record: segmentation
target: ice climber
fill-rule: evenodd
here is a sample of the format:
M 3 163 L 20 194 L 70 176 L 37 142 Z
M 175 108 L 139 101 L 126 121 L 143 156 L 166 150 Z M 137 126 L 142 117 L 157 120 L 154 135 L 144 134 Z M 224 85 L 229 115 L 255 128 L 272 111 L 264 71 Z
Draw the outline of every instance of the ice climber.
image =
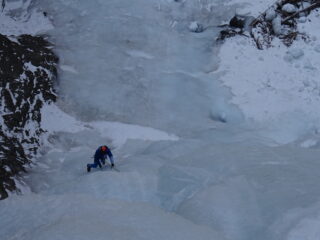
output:
M 105 165 L 105 161 L 108 155 L 111 163 L 111 168 L 115 167 L 114 166 L 114 161 L 113 156 L 109 148 L 105 145 L 102 146 L 100 146 L 96 151 L 94 155 L 94 163 L 92 164 L 87 164 L 87 171 L 90 172 L 91 170 L 91 168 L 96 168 L 98 165 L 101 169 L 102 168 L 102 164 Z

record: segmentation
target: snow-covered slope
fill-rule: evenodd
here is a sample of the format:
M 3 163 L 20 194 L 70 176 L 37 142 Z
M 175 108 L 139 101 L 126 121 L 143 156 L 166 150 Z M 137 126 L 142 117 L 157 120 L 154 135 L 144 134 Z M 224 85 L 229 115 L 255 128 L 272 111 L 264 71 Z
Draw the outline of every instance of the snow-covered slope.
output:
M 241 37 L 237 37 L 230 39 L 221 47 L 220 54 L 221 64 L 219 70 L 223 75 L 221 79 L 225 85 L 232 91 L 232 103 L 237 104 L 240 108 L 247 120 L 258 126 L 255 127 L 264 129 L 266 135 L 273 138 L 278 142 L 285 143 L 293 141 L 305 134 L 318 135 L 320 124 L 320 114 L 318 107 L 320 103 L 319 93 L 320 87 L 319 73 L 320 59 L 320 33 L 317 28 L 320 21 L 320 16 L 318 11 L 313 11 L 306 19 L 302 18 L 298 24 L 298 31 L 309 37 L 307 41 L 298 38 L 288 49 L 277 37 L 272 41 L 272 47 L 267 50 L 261 51 L 255 48 L 255 43 L 249 38 Z

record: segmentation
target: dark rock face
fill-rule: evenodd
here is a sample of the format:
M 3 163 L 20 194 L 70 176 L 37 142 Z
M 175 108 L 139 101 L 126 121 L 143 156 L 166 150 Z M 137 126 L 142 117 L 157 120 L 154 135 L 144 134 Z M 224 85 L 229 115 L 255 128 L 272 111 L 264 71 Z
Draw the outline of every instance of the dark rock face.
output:
M 245 22 L 245 18 L 243 17 L 235 16 L 230 20 L 229 25 L 230 27 L 239 28 L 244 28 Z
M 243 16 L 235 15 L 229 22 L 229 24 L 225 26 L 226 28 L 221 31 L 217 39 L 215 40 L 220 41 L 222 41 L 228 38 L 238 35 L 248 36 L 243 33 L 246 31 L 250 32 L 251 30 L 251 23 L 253 22 L 254 18 L 255 17 L 249 16 Z
M 0 34 L 0 98 L 1 96 L 0 109 L 1 114 L 0 123 L 0 139 L 1 143 L 0 148 L 0 199 L 5 199 L 8 195 L 7 191 L 17 190 L 13 177 L 18 175 L 21 172 L 25 171 L 24 165 L 30 162 L 31 157 L 35 155 L 40 144 L 39 137 L 44 131 L 40 127 L 41 117 L 41 109 L 44 103 L 49 103 L 56 100 L 56 96 L 53 85 L 57 75 L 56 67 L 58 62 L 58 58 L 54 54 L 51 49 L 50 43 L 42 37 L 36 37 L 28 35 L 24 35 L 14 38 L 10 38 Z

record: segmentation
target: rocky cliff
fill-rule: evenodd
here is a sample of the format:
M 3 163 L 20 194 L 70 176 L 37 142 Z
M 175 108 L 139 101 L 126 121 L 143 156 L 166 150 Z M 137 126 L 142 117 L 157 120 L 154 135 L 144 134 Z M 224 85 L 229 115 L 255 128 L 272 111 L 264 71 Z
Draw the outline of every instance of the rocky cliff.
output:
M 41 109 L 43 105 L 56 100 L 56 96 L 54 88 L 54 84 L 57 74 L 57 68 L 58 59 L 53 52 L 51 44 L 43 37 L 39 36 L 23 35 L 16 37 L 11 37 L 0 35 L 0 110 L 1 114 L 0 125 L 0 199 L 5 199 L 8 195 L 8 191 L 19 191 L 16 183 L 20 173 L 25 171 L 25 167 L 37 153 L 40 142 L 39 138 L 44 131 L 41 127 Z

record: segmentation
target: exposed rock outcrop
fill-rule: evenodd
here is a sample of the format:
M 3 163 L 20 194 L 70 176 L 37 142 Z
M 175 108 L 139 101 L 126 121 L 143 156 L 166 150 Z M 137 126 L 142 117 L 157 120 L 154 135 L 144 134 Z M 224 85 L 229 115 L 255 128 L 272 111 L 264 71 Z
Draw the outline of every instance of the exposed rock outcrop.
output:
M 222 30 L 217 40 L 223 40 L 228 37 L 232 37 L 239 34 L 247 37 L 251 36 L 259 49 L 270 47 L 271 43 L 274 38 L 279 38 L 285 45 L 290 46 L 298 37 L 307 41 L 309 37 L 297 30 L 297 24 L 300 22 L 305 22 L 308 15 L 314 10 L 320 7 L 320 0 L 278 0 L 269 8 L 266 11 L 256 18 L 251 18 L 248 16 L 240 16 L 242 17 L 235 16 L 230 22 L 226 29 Z
M 0 34 L 0 95 L 1 99 L 0 110 L 1 114 L 0 123 L 0 184 L 0 199 L 5 199 L 8 195 L 8 191 L 18 190 L 14 179 L 22 172 L 25 171 L 25 164 L 29 163 L 31 159 L 35 155 L 40 144 L 39 137 L 44 131 L 41 127 L 41 107 L 45 104 L 56 100 L 56 95 L 54 89 L 54 84 L 57 74 L 57 67 L 58 59 L 51 49 L 52 47 L 44 37 L 38 36 L 22 35 L 18 37 L 8 37 Z

